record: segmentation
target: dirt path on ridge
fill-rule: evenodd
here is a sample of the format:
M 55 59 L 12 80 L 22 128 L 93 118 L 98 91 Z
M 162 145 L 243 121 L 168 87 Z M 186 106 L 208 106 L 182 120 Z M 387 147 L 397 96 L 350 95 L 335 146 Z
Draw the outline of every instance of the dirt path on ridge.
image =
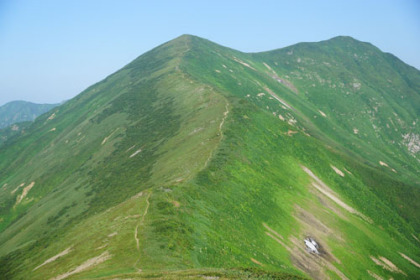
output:
M 69 271 L 63 274 L 56 277 L 49 279 L 52 280 L 61 280 L 66 278 L 74 274 L 76 274 L 83 271 L 88 269 L 94 266 L 96 266 L 102 263 L 111 258 L 111 256 L 108 252 L 107 250 L 100 255 L 96 257 L 89 259 L 80 265 Z
M 139 227 L 143 225 L 144 223 L 145 216 L 147 215 L 150 204 L 149 199 L 152 193 L 150 192 L 147 197 L 146 200 L 146 204 L 147 204 L 144 212 L 142 216 L 135 229 L 134 237 L 136 242 L 136 248 L 138 252 L 139 254 L 140 252 L 140 241 L 138 237 L 138 233 Z M 139 255 L 134 265 L 134 268 L 141 272 L 141 269 L 136 267 L 138 266 L 137 265 L 140 260 L 140 256 Z
M 221 123 L 219 125 L 219 133 L 220 137 L 219 144 L 223 137 L 223 131 L 222 129 L 225 121 L 230 111 L 229 110 L 229 104 L 226 100 L 226 104 L 225 106 L 226 110 L 223 114 L 223 117 Z M 209 162 L 213 155 L 213 153 L 216 148 L 213 150 L 212 150 L 204 165 L 203 169 L 206 168 Z
M 147 205 L 145 210 L 140 221 L 137 225 L 135 229 L 135 232 L 134 237 L 136 241 L 136 245 L 137 251 L 140 251 L 140 248 L 138 234 L 138 230 L 139 226 L 143 224 L 145 216 L 147 215 L 150 204 L 149 199 L 151 195 L 151 193 L 150 192 L 146 199 L 146 203 Z

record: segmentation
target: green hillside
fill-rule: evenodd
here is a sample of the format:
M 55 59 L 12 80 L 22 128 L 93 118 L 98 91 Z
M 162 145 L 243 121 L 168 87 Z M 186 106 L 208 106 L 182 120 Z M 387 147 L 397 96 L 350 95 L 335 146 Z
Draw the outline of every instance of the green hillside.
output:
M 37 104 L 29 102 L 21 101 L 12 101 L 0 107 L 0 145 L 1 145 L 8 140 L 18 135 L 25 133 L 26 129 L 35 118 L 42 114 L 47 112 L 59 104 Z
M 420 107 L 420 72 L 369 44 L 344 36 L 317 43 L 303 43 L 270 52 L 246 54 L 194 36 L 184 35 L 142 55 L 123 68 L 64 104 L 41 116 L 25 128 L 25 132 L 9 139 L 0 146 L 0 274 L 6 279 L 321 279 L 413 279 L 420 277 L 420 179 L 420 128 L 418 122 Z
M 0 129 L 5 128 L 11 125 L 19 122 L 32 121 L 37 117 L 42 114 L 59 105 L 57 104 L 37 104 L 29 102 L 23 101 L 13 101 L 0 106 Z

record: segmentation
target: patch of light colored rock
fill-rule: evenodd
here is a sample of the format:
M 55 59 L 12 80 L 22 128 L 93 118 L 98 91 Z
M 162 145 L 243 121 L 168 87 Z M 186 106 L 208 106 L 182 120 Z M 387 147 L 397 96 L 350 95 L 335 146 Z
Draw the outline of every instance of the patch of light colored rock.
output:
M 130 155 L 130 159 L 131 158 L 135 156 L 143 150 L 140 149 L 134 152 L 134 153 Z
M 409 133 L 402 135 L 404 144 L 411 153 L 414 154 L 420 151 L 420 135 L 412 133 Z

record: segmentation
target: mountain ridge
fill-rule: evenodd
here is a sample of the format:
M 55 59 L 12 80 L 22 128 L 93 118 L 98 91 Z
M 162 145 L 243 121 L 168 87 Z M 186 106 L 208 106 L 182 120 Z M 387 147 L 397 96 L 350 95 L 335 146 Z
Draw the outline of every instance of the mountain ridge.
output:
M 387 61 L 378 51 L 369 56 L 359 49 L 357 40 L 352 40 L 358 57 L 341 46 L 330 46 L 331 42 L 295 46 L 262 53 L 243 53 L 194 36 L 184 35 L 151 50 L 89 88 L 73 99 L 36 120 L 25 134 L 0 147 L 0 273 L 11 279 L 30 276 L 34 279 L 77 278 L 150 277 L 176 279 L 183 270 L 200 280 L 203 275 L 225 279 L 239 279 L 247 276 L 262 279 L 279 279 L 309 277 L 316 279 L 369 277 L 373 275 L 398 279 L 418 276 L 418 270 L 401 253 L 416 262 L 420 257 L 414 249 L 419 237 L 418 176 L 420 169 L 417 152 L 409 152 L 416 144 L 418 108 L 419 72 L 414 70 L 403 75 L 387 69 Z M 306 252 L 304 239 L 313 238 L 322 249 L 319 256 Z M 371 73 L 372 65 L 377 65 L 385 75 L 377 76 Z M 410 102 L 392 95 L 399 89 Z

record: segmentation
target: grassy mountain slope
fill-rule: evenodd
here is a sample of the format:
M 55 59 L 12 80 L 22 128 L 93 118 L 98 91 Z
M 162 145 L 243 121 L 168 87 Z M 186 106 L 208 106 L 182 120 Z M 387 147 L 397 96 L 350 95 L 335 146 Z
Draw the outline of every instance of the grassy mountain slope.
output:
M 253 279 L 290 279 L 315 278 L 365 279 L 369 277 L 407 279 L 419 277 L 419 197 L 418 125 L 420 73 L 370 45 L 343 36 L 319 43 L 306 43 L 266 53 L 245 54 L 193 36 L 182 36 L 150 51 L 52 112 L 37 119 L 24 134 L 5 143 L 0 149 L 0 272 L 7 279 L 87 279 L 143 278 L 168 279 L 188 278 Z M 319 254 L 307 252 L 304 241 L 309 236 L 319 243 Z

